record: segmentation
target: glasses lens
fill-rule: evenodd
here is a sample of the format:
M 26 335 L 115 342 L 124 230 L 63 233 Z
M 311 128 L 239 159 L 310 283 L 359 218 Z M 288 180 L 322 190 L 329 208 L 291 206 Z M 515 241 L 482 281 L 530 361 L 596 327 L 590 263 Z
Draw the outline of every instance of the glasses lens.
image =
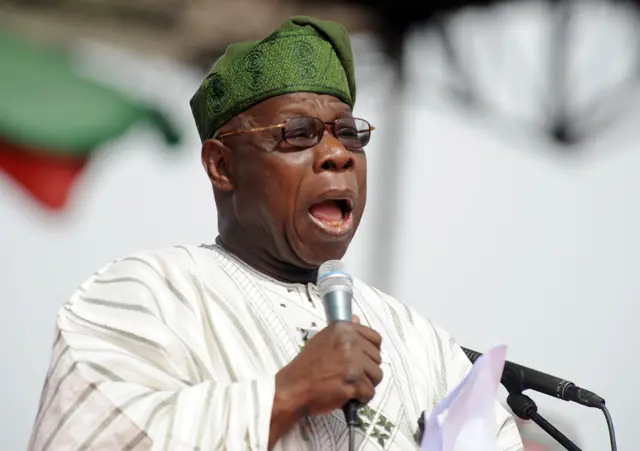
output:
M 293 146 L 305 148 L 315 146 L 320 140 L 324 131 L 324 124 L 319 119 L 307 117 L 296 117 L 288 120 L 284 128 L 284 140 L 289 144 Z
M 364 147 L 369 143 L 371 132 L 371 126 L 367 121 L 357 118 L 341 118 L 336 121 L 335 126 L 335 135 L 347 149 L 360 149 Z

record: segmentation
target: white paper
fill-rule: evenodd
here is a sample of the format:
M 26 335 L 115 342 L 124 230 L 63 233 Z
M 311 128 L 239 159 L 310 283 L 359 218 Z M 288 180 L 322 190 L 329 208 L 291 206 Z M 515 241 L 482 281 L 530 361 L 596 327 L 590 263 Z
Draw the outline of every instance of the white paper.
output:
M 492 349 L 477 359 L 471 371 L 463 381 L 444 399 L 438 404 L 425 421 L 425 431 L 423 437 L 421 451 L 497 451 L 496 396 L 503 370 L 506 357 L 507 346 L 499 346 Z

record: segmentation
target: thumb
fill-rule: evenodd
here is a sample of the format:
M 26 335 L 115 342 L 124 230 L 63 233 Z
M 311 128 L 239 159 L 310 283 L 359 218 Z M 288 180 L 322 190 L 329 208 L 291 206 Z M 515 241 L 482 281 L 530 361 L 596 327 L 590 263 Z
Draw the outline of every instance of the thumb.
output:
M 358 324 L 360 324 L 360 319 L 357 315 L 353 315 L 352 322 Z

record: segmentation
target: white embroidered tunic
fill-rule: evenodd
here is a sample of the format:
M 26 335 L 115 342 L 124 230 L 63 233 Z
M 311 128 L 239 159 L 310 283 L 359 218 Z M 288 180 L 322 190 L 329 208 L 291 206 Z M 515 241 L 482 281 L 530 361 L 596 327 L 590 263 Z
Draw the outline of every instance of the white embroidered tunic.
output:
M 326 325 L 322 303 L 314 284 L 286 284 L 262 275 L 215 245 L 140 252 L 111 263 L 88 279 L 60 310 L 52 357 L 30 443 L 29 451 L 131 450 L 139 451 L 162 450 L 266 450 L 275 388 L 274 375 L 297 355 L 306 340 Z M 415 438 L 417 421 L 423 411 L 429 412 L 470 371 L 471 363 L 449 335 L 415 313 L 412 309 L 362 282 L 354 280 L 354 311 L 363 323 L 382 334 L 382 367 L 384 375 L 373 400 L 359 412 L 360 422 L 356 438 L 356 450 L 418 450 Z M 348 450 L 347 429 L 341 410 L 327 415 L 303 419 L 276 444 L 275 451 L 304 450 Z M 522 444 L 513 418 L 496 402 L 497 451 L 522 451 Z

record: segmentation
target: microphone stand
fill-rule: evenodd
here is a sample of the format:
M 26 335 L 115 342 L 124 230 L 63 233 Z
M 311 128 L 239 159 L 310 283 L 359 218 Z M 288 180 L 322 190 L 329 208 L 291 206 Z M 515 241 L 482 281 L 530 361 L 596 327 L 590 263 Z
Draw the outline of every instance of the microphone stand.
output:
M 533 421 L 566 449 L 570 451 L 580 451 L 582 450 L 556 428 L 539 414 L 537 412 L 537 405 L 531 398 L 521 392 L 516 391 L 509 394 L 507 398 L 507 403 L 515 415 L 525 420 L 531 420 Z

